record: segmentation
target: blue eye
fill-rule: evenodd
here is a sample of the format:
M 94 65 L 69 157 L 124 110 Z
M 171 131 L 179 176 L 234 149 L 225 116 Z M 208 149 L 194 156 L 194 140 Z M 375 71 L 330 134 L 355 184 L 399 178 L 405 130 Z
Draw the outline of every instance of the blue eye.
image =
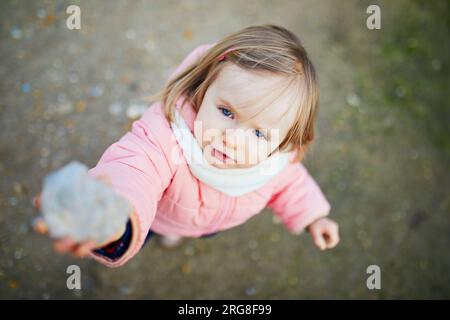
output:
M 265 138 L 263 139 L 267 138 L 265 136 L 260 130 L 256 129 L 255 131 L 255 135 L 259 138 Z
M 233 113 L 229 110 L 225 108 L 221 107 L 219 107 L 219 109 L 222 113 L 225 116 L 229 118 L 233 119 L 234 117 Z

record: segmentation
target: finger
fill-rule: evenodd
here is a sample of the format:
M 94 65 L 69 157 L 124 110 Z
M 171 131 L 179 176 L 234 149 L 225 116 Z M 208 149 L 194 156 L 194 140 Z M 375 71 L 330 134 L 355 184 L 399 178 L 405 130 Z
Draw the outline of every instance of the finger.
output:
M 327 245 L 323 237 L 322 236 L 318 236 L 315 240 L 315 243 L 317 247 L 321 250 L 325 250 L 327 247 Z
M 34 231 L 38 233 L 44 235 L 48 233 L 48 227 L 43 218 L 42 217 L 38 217 L 34 219 L 32 223 Z
M 330 249 L 335 247 L 339 242 L 339 235 L 337 231 L 330 231 L 328 235 L 328 239 L 327 248 L 329 248 Z
M 100 175 L 96 178 L 99 180 L 103 182 L 109 186 L 113 185 L 112 184 L 110 177 L 105 175 Z
M 32 201 L 33 203 L 33 205 L 36 209 L 41 210 L 41 195 L 40 193 L 34 197 Z
M 328 246 L 329 244 L 329 248 L 333 248 L 334 247 L 338 244 L 339 240 L 339 229 L 338 224 L 335 223 L 331 225 L 331 226 L 328 233 L 329 241 Z
M 76 243 L 75 242 L 71 237 L 67 236 L 58 240 L 55 240 L 54 244 L 54 248 L 58 253 L 62 253 L 61 254 L 72 250 Z
M 73 252 L 72 250 L 73 255 L 79 258 L 83 258 L 89 255 L 89 254 L 95 247 L 95 242 L 93 241 L 86 241 L 88 242 L 84 242 L 74 247 Z
M 328 249 L 330 249 L 336 246 L 339 241 L 338 231 L 337 227 L 336 227 L 332 225 L 324 230 L 323 233 L 323 237 L 326 243 L 327 250 Z
M 325 250 L 327 246 L 324 238 L 321 232 L 317 230 L 314 230 L 312 233 L 313 240 L 315 244 L 319 249 L 324 250 Z

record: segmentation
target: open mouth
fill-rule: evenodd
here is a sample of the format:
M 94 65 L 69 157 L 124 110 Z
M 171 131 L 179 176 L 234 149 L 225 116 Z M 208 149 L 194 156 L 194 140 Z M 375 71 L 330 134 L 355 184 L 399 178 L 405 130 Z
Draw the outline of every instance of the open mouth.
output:
M 233 161 L 234 160 L 225 154 L 221 152 L 214 148 L 212 148 L 211 155 L 217 159 L 224 163 L 229 163 Z

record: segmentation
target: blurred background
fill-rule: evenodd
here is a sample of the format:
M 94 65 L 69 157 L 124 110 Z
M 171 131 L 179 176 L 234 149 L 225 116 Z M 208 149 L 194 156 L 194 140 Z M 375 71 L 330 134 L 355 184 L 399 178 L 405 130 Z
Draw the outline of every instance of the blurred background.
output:
M 450 298 L 450 173 L 450 110 L 448 102 L 449 26 L 448 1 L 251 1 L 41 1 L 20 1 L 2 0 L 0 8 L 0 299 L 137 299 L 303 299 L 320 298 L 337 299 Z M 49 239 L 33 232 L 31 222 L 37 213 L 30 203 L 47 173 L 75 159 L 93 167 L 106 148 L 121 137 L 149 105 L 148 97 L 160 89 L 170 74 L 186 55 L 198 45 L 217 41 L 222 37 L 245 27 L 265 23 L 280 24 L 297 34 L 303 42 L 318 70 L 321 87 L 321 107 L 317 126 L 318 138 L 304 162 L 332 204 L 331 216 L 339 222 L 342 240 L 337 249 L 323 253 L 315 248 L 308 234 L 293 236 L 265 210 L 246 224 L 207 239 L 191 239 L 175 250 L 163 250 L 153 240 L 128 264 L 118 269 L 109 269 L 92 261 L 57 255 L 53 252 Z M 82 290 L 68 290 L 66 268 L 72 264 L 80 265 L 82 272 Z M 71 3 L 81 7 L 81 30 L 68 30 L 66 9 Z M 366 7 L 375 3 L 381 8 L 381 30 L 368 30 Z M 373 263 L 381 268 L 381 290 L 368 290 L 366 268 Z

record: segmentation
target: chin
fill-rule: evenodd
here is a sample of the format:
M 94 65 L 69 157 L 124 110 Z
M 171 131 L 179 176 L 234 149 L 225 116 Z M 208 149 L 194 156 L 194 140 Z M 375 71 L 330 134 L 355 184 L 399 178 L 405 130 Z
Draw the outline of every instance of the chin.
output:
M 216 168 L 223 169 L 229 169 L 236 168 L 233 165 L 225 164 L 210 163 L 210 165 Z
M 250 168 L 257 165 L 258 164 L 252 164 L 254 165 L 248 164 L 229 164 L 215 163 L 211 163 L 209 160 L 208 162 L 209 164 L 214 167 L 221 169 L 243 169 Z

